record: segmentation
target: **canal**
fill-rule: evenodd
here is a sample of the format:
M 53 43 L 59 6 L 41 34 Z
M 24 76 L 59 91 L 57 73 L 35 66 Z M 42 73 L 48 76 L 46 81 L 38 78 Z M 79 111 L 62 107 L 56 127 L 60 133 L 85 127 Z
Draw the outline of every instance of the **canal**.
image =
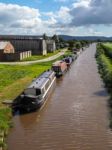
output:
M 11 131 L 8 137 L 8 150 L 112 150 L 112 134 L 109 128 L 109 113 L 107 103 L 108 98 L 109 98 L 98 73 L 97 68 L 96 62 L 94 57 L 97 45 L 93 44 L 83 52 L 73 64 L 70 69 L 63 78 L 57 80 L 56 88 L 48 100 L 46 104 L 40 111 L 29 114 L 18 116 L 13 117 L 14 126 Z

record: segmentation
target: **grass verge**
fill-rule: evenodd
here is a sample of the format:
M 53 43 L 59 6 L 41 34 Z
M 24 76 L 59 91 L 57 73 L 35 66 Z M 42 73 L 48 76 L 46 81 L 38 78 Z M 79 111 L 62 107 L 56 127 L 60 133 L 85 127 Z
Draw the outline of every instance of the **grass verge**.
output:
M 34 61 L 47 58 L 55 55 L 59 53 L 61 50 L 56 50 L 55 52 L 51 53 L 47 53 L 47 55 L 34 55 L 28 58 L 23 59 L 22 62 L 25 61 Z
M 109 58 L 105 49 L 102 45 L 103 44 L 98 44 L 97 47 L 96 55 L 96 59 L 98 64 L 99 73 L 100 73 L 103 80 L 108 91 L 110 95 L 109 103 L 110 109 L 110 128 L 112 128 L 112 60 L 110 56 Z M 112 43 L 111 46 L 112 48 Z

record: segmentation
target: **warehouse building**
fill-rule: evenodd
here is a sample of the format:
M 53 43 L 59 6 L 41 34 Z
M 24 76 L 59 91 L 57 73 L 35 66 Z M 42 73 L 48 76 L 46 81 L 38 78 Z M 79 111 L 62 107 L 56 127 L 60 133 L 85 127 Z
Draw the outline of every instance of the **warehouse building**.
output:
M 32 54 L 32 52 L 30 51 L 18 51 L 16 52 L 13 45 L 8 41 L 0 41 L 0 61 L 16 61 L 23 60 L 23 59 L 31 56 Z
M 33 36 L 21 35 L 0 35 L 0 40 L 5 41 L 10 41 L 10 42 L 14 47 L 16 52 L 31 51 L 32 53 L 32 55 L 39 55 L 37 54 L 45 55 L 48 53 L 46 52 L 51 52 L 55 51 L 56 47 L 55 45 L 55 41 L 53 40 L 45 40 L 41 37 L 37 36 Z

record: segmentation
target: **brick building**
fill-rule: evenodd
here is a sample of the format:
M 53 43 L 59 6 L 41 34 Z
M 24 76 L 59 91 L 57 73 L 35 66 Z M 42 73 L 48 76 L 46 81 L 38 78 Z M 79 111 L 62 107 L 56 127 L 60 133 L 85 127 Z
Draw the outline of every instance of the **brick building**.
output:
M 0 41 L 0 59 L 2 62 L 5 58 L 5 56 L 3 55 L 8 54 L 14 54 L 15 52 L 15 50 L 13 46 L 10 42 L 7 41 L 3 42 L 5 41 Z

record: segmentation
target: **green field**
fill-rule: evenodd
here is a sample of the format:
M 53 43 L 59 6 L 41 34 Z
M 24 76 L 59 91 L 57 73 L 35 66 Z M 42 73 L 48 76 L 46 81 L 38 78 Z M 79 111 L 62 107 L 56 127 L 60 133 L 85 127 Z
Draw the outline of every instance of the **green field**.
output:
M 102 46 L 102 50 L 103 49 L 106 56 L 111 58 L 112 60 L 112 43 L 104 43 L 100 46 Z
M 104 46 L 111 50 L 112 50 L 112 43 L 103 43 Z

